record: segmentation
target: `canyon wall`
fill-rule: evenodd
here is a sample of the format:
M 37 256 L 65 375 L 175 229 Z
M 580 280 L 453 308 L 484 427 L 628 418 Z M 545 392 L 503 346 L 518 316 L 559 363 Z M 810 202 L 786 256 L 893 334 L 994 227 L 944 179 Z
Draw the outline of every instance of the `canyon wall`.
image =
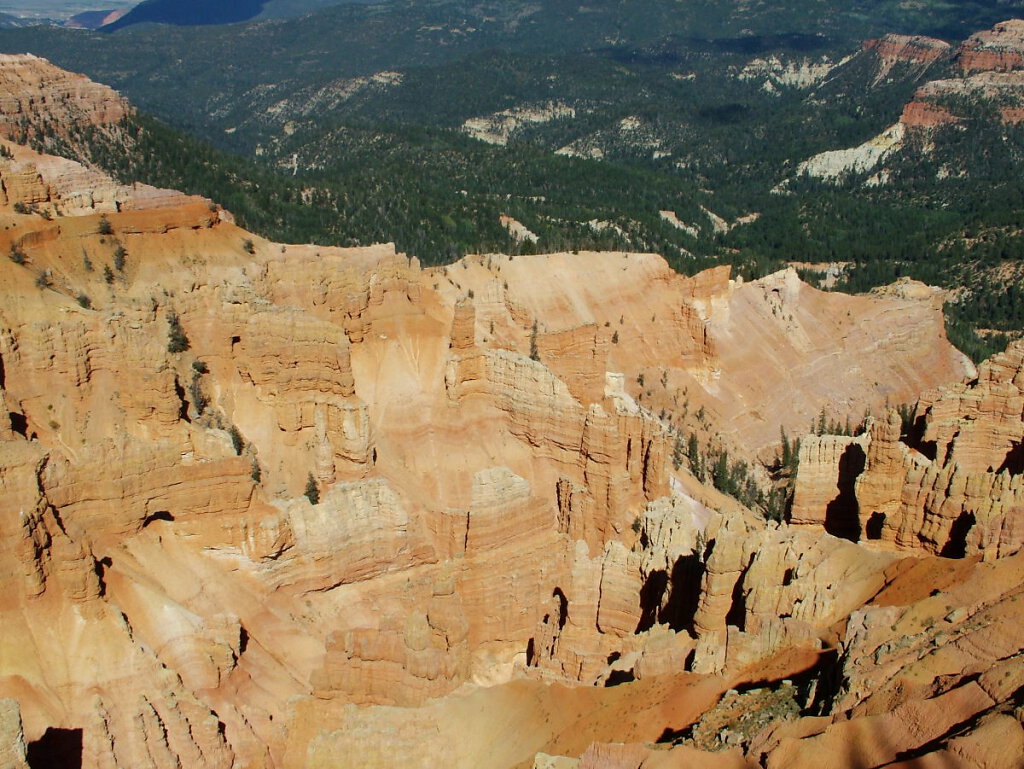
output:
M 912 424 L 905 427 L 895 410 L 875 422 L 861 438 L 825 436 L 806 438 L 801 448 L 792 524 L 822 527 L 835 535 L 889 549 L 916 550 L 951 557 L 978 555 L 990 561 L 1019 552 L 1024 544 L 1024 532 L 1020 530 L 1021 474 L 1024 470 L 1024 392 L 1020 391 L 1024 375 L 1024 344 L 1017 342 L 980 366 L 977 379 L 967 384 L 957 383 L 925 393 L 917 404 Z
M 927 288 L 908 284 L 882 295 L 851 297 L 815 291 L 789 271 L 744 284 L 723 267 L 683 278 L 652 254 L 474 255 L 432 270 L 386 245 L 350 249 L 272 244 L 242 229 L 212 201 L 139 186 L 119 186 L 76 164 L 7 141 L 0 162 L 0 286 L 0 569 L 6 586 L 0 601 L 0 724 L 11 765 L 72 753 L 84 767 L 251 767 L 374 766 L 517 766 L 545 760 L 596 767 L 648 760 L 653 749 L 679 760 L 712 761 L 687 732 L 743 690 L 800 679 L 802 707 L 824 714 L 770 735 L 736 737 L 723 760 L 739 766 L 764 752 L 783 756 L 850 737 L 835 703 L 868 718 L 926 701 L 942 710 L 947 690 L 879 686 L 861 658 L 876 653 L 885 621 L 924 602 L 911 531 L 942 548 L 960 520 L 948 505 L 931 517 L 888 512 L 875 549 L 822 533 L 814 511 L 830 504 L 828 469 L 845 455 L 841 440 L 801 462 L 815 488 L 798 487 L 802 528 L 769 523 L 696 478 L 672 457 L 683 430 L 700 430 L 748 461 L 775 448 L 781 426 L 795 436 L 827 404 L 839 420 L 932 390 L 917 448 L 904 445 L 883 420 L 861 442 L 867 467 L 912 474 L 929 461 L 998 480 L 968 496 L 993 502 L 969 508 L 982 524 L 968 531 L 963 551 L 997 559 L 992 565 L 967 559 L 947 581 L 950 597 L 956 627 L 1011 600 L 987 582 L 1016 567 L 1017 514 L 1005 507 L 1016 476 L 1014 401 L 1020 362 L 1012 353 L 978 372 L 945 340 L 940 303 Z M 996 650 L 947 669 L 963 712 L 981 716 L 1011 700 L 1007 682 L 965 682 Z M 889 504 L 887 482 L 854 481 L 851 492 Z M 999 660 L 1021 644 L 1016 631 L 1000 638 Z M 842 670 L 846 689 L 816 689 Z M 838 642 L 848 637 L 859 645 L 838 660 Z M 979 434 L 959 424 L 971 407 Z M 987 469 L 1000 450 L 1011 466 Z

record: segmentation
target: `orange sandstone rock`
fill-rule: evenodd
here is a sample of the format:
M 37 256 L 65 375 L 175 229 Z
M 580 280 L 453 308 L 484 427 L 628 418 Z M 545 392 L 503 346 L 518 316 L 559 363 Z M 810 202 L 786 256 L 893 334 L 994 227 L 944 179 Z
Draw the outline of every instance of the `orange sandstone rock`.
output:
M 932 64 L 950 55 L 952 48 L 947 42 L 923 36 L 913 36 L 889 34 L 880 38 L 866 41 L 863 45 L 863 50 L 873 52 L 878 58 L 878 69 L 875 79 L 876 84 L 884 80 L 899 65 L 912 67 L 918 76 Z
M 61 130 L 68 131 L 73 127 L 110 125 L 122 119 L 129 111 L 128 105 L 112 88 L 93 82 L 83 75 L 68 72 L 53 65 L 45 59 L 29 54 L 2 54 L 0 64 L 0 133 L 7 138 L 15 137 L 21 128 L 23 119 L 33 123 L 43 117 Z
M 0 570 L 9 588 L 0 600 L 0 696 L 17 698 L 28 744 L 52 729 L 81 732 L 83 766 L 335 766 L 356 756 L 364 766 L 516 766 L 542 753 L 577 758 L 593 744 L 645 744 L 688 727 L 731 686 L 804 673 L 852 611 L 865 612 L 854 630 L 867 655 L 885 607 L 863 608 L 884 585 L 895 558 L 811 531 L 769 526 L 671 463 L 676 425 L 700 409 L 732 450 L 748 456 L 776 442 L 781 423 L 795 435 L 827 402 L 852 415 L 974 373 L 944 338 L 938 300 L 927 288 L 904 287 L 888 296 L 845 297 L 812 290 L 789 271 L 743 285 L 723 267 L 685 279 L 652 254 L 485 255 L 427 270 L 387 245 L 356 249 L 280 246 L 253 238 L 205 200 L 116 185 L 72 164 L 17 148 L 0 166 L 8 190 L 0 248 L 20 247 L 25 263 L 0 260 Z M 805 523 L 831 500 L 826 469 L 841 461 L 838 444 L 819 455 L 816 487 L 799 497 Z M 873 468 L 904 468 L 907 455 L 881 424 L 864 449 Z M 978 423 L 1017 396 L 1003 384 L 1013 364 L 981 375 L 993 396 L 977 400 Z M 951 453 L 982 464 L 985 442 L 1013 435 L 1001 425 L 955 439 Z M 699 765 L 693 748 L 663 751 L 646 746 L 623 751 L 645 762 Z M 984 531 L 1011 549 L 1016 516 L 993 504 Z M 992 702 L 1007 700 L 1007 684 L 991 675 L 976 684 Z M 992 630 L 977 639 L 1012 657 L 1014 636 Z M 128 254 L 112 285 L 102 279 L 119 243 Z M 94 92 L 93 120 L 115 119 L 104 92 Z M 17 202 L 64 214 L 55 220 L 13 211 Z M 173 316 L 190 344 L 168 347 Z M 945 399 L 934 398 L 935 440 L 940 436 Z M 736 750 L 719 760 L 726 767 L 748 761 Z M 975 756 L 981 748 L 967 741 L 948 747 Z M 886 702 L 903 702 L 883 681 Z M 926 685 L 928 702 L 946 693 Z M 974 389 L 952 387 L 961 401 Z
M 957 63 L 961 70 L 968 73 L 976 71 L 1004 71 L 1024 68 L 1024 23 L 1019 19 L 1011 19 L 995 25 L 992 29 L 974 34 L 959 47 L 956 54 Z
M 917 407 L 917 420 L 909 436 L 901 436 L 900 417 L 894 412 L 874 424 L 867 435 L 855 440 L 827 438 L 809 439 L 801 451 L 802 470 L 798 475 L 793 522 L 802 525 L 821 525 L 839 536 L 955 557 L 977 553 L 989 560 L 1018 552 L 1024 544 L 1021 519 L 1020 445 L 1024 438 L 1024 396 L 1021 389 L 1024 346 L 1017 344 L 983 364 L 974 383 L 954 385 L 925 394 Z

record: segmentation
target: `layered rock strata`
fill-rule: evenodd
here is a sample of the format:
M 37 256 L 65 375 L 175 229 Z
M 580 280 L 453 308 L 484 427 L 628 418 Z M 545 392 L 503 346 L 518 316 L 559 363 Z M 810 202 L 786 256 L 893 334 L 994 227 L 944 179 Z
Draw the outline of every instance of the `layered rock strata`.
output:
M 976 119 L 977 111 L 975 105 L 979 103 L 994 105 L 996 111 L 1004 123 L 1016 124 L 1024 118 L 1024 71 L 1018 70 L 1008 72 L 994 71 L 978 72 L 962 78 L 937 80 L 927 83 L 917 90 L 912 101 L 905 106 L 899 122 L 910 128 L 926 129 Z
M 130 112 L 127 103 L 117 92 L 82 75 L 68 72 L 39 57 L 29 54 L 0 54 L 0 134 L 6 138 L 13 138 L 24 133 L 27 124 L 48 123 L 51 131 L 62 132 L 85 125 L 100 126 L 115 124 Z
M 1018 124 L 1024 117 L 1024 20 L 1014 19 L 997 24 L 993 29 L 975 34 L 954 50 L 947 44 L 930 38 L 889 36 L 865 43 L 865 51 L 877 56 L 875 86 L 908 66 L 912 77 L 920 79 L 932 65 L 948 59 L 953 62 L 951 75 L 923 83 L 904 107 L 898 121 L 878 135 L 855 147 L 830 150 L 807 159 L 798 166 L 798 172 L 833 181 L 852 176 L 865 176 L 868 184 L 885 184 L 889 177 L 890 161 L 909 151 L 932 154 L 936 129 L 955 124 L 969 126 L 994 114 L 1005 124 Z
M 1012 19 L 997 24 L 991 29 L 974 34 L 959 47 L 956 54 L 957 65 L 965 73 L 980 71 L 1006 71 L 1024 68 L 1024 20 Z
M 672 462 L 679 427 L 699 421 L 740 457 L 776 442 L 781 424 L 794 435 L 829 402 L 853 414 L 974 373 L 944 338 L 940 307 L 928 290 L 849 298 L 813 291 L 788 271 L 745 285 L 721 268 L 685 279 L 652 254 L 481 255 L 429 270 L 385 244 L 356 250 L 270 244 L 244 231 L 208 200 L 118 188 L 62 161 L 9 145 L 11 157 L 0 159 L 7 198 L 0 201 L 0 286 L 0 575 L 0 697 L 16 700 L 28 758 L 54 744 L 87 767 L 372 766 L 516 766 L 541 753 L 595 763 L 638 759 L 691 726 L 731 688 L 804 675 L 835 647 L 844 620 L 882 590 L 903 561 L 814 531 L 771 526 Z M 0 707 L 0 725 L 19 759 L 15 707 Z M 106 183 L 112 192 L 101 200 L 76 193 Z M 644 742 L 640 749 L 588 748 L 610 742 Z M 698 761 L 699 750 L 688 744 L 670 752 Z M 746 760 L 747 738 L 728 758 Z M 891 445 L 878 463 L 903 456 Z
M 973 383 L 952 385 L 925 394 L 917 406 L 914 423 L 904 431 L 899 415 L 892 411 L 860 438 L 808 437 L 802 444 L 792 522 L 799 525 L 823 526 L 830 532 L 849 539 L 955 557 L 976 554 L 990 560 L 1019 552 L 1024 544 L 1024 532 L 1020 527 L 1022 457 L 1024 439 L 1023 344 L 1013 343 L 1008 350 L 984 363 Z
M 878 57 L 877 70 L 873 84 L 881 83 L 898 67 L 909 67 L 918 75 L 932 65 L 950 56 L 953 50 L 949 43 L 931 37 L 890 34 L 877 39 L 866 41 L 862 50 L 873 52 Z

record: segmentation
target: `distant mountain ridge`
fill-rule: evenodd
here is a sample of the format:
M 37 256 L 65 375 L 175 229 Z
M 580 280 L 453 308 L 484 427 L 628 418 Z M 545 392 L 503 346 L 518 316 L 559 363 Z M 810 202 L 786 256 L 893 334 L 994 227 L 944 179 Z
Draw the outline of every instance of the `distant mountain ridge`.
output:
M 115 22 L 104 27 L 108 31 L 113 31 L 130 25 L 149 22 L 171 24 L 183 26 L 196 26 L 222 24 L 246 21 L 256 16 L 263 8 L 266 0 L 224 0 L 218 3 L 211 3 L 206 0 L 147 0 L 141 3 Z
M 209 26 L 275 18 L 289 18 L 304 15 L 333 5 L 369 3 L 374 0 L 225 0 L 219 3 L 210 3 L 205 0 L 146 0 L 118 18 L 104 20 L 94 24 L 85 23 L 80 26 L 111 31 L 143 23 L 156 23 L 180 26 Z M 92 22 L 96 16 L 110 12 L 92 12 L 79 17 L 90 17 L 85 21 Z
M 13 29 L 28 26 L 35 22 L 28 21 L 6 13 L 0 13 L 0 29 Z
M 68 19 L 64 24 L 66 27 L 78 29 L 99 29 L 118 20 L 128 13 L 132 9 L 124 9 L 88 11 L 77 14 Z

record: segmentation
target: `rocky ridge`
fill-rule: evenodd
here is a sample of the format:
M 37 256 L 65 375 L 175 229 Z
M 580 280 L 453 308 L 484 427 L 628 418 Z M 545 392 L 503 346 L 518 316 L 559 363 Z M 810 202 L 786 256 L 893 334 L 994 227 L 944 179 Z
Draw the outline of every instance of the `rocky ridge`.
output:
M 736 77 L 741 80 L 758 80 L 764 77 L 762 89 L 771 93 L 783 88 L 807 89 L 822 82 L 835 68 L 842 65 L 848 59 L 834 62 L 824 56 L 820 61 L 805 58 L 798 61 L 784 61 L 777 56 L 772 56 L 764 59 L 756 58 L 746 64 Z
M 891 35 L 866 44 L 864 49 L 877 55 L 875 86 L 890 76 L 896 67 L 909 68 L 914 78 L 922 78 L 931 65 L 948 61 L 954 75 L 924 82 L 904 107 L 897 123 L 857 147 L 827 151 L 803 161 L 797 171 L 822 179 L 836 181 L 851 174 L 862 175 L 874 172 L 866 181 L 870 184 L 885 183 L 888 177 L 887 162 L 912 149 L 927 152 L 932 129 L 958 123 L 968 125 L 975 121 L 988 119 L 986 110 L 979 112 L 978 105 L 991 105 L 991 109 L 1003 123 L 1015 124 L 1024 119 L 1024 67 L 1022 36 L 1024 21 L 1014 19 L 996 25 L 993 29 L 975 34 L 955 49 L 944 42 L 928 38 Z
M 990 30 L 979 32 L 973 35 L 960 46 L 956 56 L 957 65 L 965 74 L 980 71 L 1008 71 L 1021 69 L 1024 65 L 1024 20 L 1012 19 L 997 24 Z
M 890 34 L 875 40 L 866 41 L 862 50 L 874 52 L 878 58 L 877 71 L 874 81 L 876 85 L 884 80 L 898 67 L 911 68 L 915 75 L 919 75 L 932 65 L 951 55 L 952 47 L 944 41 L 922 36 L 913 36 Z
M 967 378 L 1006 379 L 974 368 L 944 340 L 940 303 L 924 286 L 880 296 L 850 297 L 814 291 L 790 271 L 743 284 L 722 267 L 687 279 L 650 254 L 479 255 L 430 270 L 386 245 L 352 249 L 275 245 L 243 231 L 211 201 L 114 185 L 89 200 L 74 191 L 105 189 L 90 171 L 9 143 L 0 167 L 6 198 L 0 201 L 0 286 L 0 569 L 3 575 L 0 725 L 18 760 L 56 742 L 80 755 L 82 766 L 329 767 L 356 757 L 362 766 L 651 765 L 801 765 L 826 745 L 850 746 L 877 721 L 901 724 L 907 711 L 947 714 L 926 734 L 903 730 L 862 767 L 911 751 L 973 757 L 1020 739 L 1013 661 L 1020 652 L 1014 556 L 1005 548 L 948 568 L 895 540 L 889 549 L 868 549 L 810 527 L 771 524 L 698 480 L 672 458 L 679 431 L 697 425 L 742 457 L 773 449 L 781 424 L 794 435 L 828 402 L 840 418 Z M 708 754 L 688 730 L 734 688 L 783 689 L 794 680 L 799 717 L 723 738 L 724 753 Z M 914 645 L 893 646 L 895 621 Z M 964 647 L 938 640 L 947 623 Z M 966 408 L 972 385 L 952 385 Z M 975 729 L 954 733 L 962 718 L 977 718 Z M 37 182 L 15 184 L 28 164 Z
M 82 75 L 67 72 L 32 54 L 0 54 L 0 94 L 0 135 L 10 139 L 17 137 L 23 143 L 32 136 L 32 131 L 45 135 L 64 134 L 87 125 L 96 127 L 116 124 L 128 113 L 129 107 L 122 97 L 109 87 L 94 82 Z
M 576 110 L 572 107 L 555 102 L 536 105 L 523 105 L 486 116 L 471 118 L 464 122 L 462 130 L 472 137 L 491 144 L 504 145 L 525 127 L 535 124 L 575 118 Z

